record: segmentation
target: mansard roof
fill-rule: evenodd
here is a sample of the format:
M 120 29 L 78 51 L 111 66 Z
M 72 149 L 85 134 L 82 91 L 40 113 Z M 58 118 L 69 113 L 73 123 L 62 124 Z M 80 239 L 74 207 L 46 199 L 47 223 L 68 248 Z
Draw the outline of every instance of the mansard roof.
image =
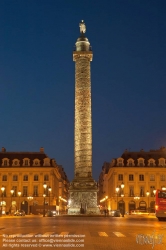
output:
M 47 156 L 48 155 L 44 153 L 44 149 L 42 148 L 40 148 L 40 152 L 7 152 L 5 148 L 2 148 L 2 151 L 0 153 L 0 166 L 2 162 L 2 159 L 6 158 L 9 159 L 10 164 L 9 164 L 11 167 L 13 159 L 18 159 L 20 162 L 20 166 L 23 166 L 23 159 L 27 158 L 28 159 L 30 160 L 30 166 L 34 165 L 33 164 L 33 160 L 37 159 L 40 160 L 40 166 L 42 166 L 45 158 L 49 158 L 50 160 L 50 166 L 53 166 L 52 161 L 53 160 L 55 159 L 51 159 Z
M 125 159 L 124 160 L 124 166 L 128 165 L 127 164 L 127 162 L 131 157 L 134 160 L 135 164 L 136 166 L 138 162 L 139 157 L 140 158 L 143 158 L 145 161 L 145 166 L 148 165 L 148 161 L 151 159 L 154 159 L 157 167 L 159 163 L 158 159 L 162 158 L 166 159 L 166 149 L 165 147 L 161 147 L 161 148 L 157 150 L 153 150 L 147 151 L 147 152 L 142 149 L 140 151 L 136 152 L 132 152 L 125 150 L 125 152 L 121 155 L 121 158 Z

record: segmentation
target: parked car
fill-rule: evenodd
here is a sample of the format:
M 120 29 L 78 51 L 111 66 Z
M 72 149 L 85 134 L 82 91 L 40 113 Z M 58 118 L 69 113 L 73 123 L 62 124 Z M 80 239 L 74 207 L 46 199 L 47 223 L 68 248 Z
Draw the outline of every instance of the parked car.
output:
M 14 216 L 25 216 L 25 211 L 23 210 L 17 210 L 14 214 Z
M 110 212 L 110 216 L 116 217 L 120 217 L 120 211 L 118 210 L 111 210 Z
M 57 212 L 54 210 L 48 210 L 45 215 L 45 216 L 49 217 L 53 217 L 57 215 Z

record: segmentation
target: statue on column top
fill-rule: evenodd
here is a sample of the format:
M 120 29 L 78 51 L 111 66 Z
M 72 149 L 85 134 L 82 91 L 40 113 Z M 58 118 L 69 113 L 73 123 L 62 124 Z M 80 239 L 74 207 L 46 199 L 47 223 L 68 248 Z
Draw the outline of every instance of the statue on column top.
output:
M 83 19 L 80 24 L 79 22 L 80 32 L 81 33 L 85 33 L 86 31 L 86 27 Z

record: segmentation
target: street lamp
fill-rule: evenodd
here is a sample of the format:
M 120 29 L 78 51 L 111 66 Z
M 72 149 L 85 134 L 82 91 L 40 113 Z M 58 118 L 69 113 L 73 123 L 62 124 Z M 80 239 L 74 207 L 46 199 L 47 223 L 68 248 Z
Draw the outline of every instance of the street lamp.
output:
M 154 197 L 154 201 L 153 205 L 154 203 L 154 209 L 153 207 L 155 213 L 155 198 L 157 189 L 156 191 L 154 188 L 153 193 Z
M 20 199 L 21 193 L 22 192 L 18 191 L 19 200 L 18 207 L 18 211 L 20 208 Z
M 136 210 L 138 208 L 137 205 L 137 200 L 141 199 L 140 198 L 139 196 L 135 196 L 134 198 L 136 201 Z
M 117 211 L 118 209 L 118 197 L 119 187 L 116 187 L 117 199 Z
M 12 199 L 14 192 L 13 188 L 11 191 L 10 189 L 11 197 L 11 212 L 12 210 Z
M 1 188 L 2 194 L 1 209 L 1 214 L 2 216 L 3 206 L 3 199 L 5 187 L 2 186 Z
M 45 217 L 45 200 L 46 194 L 43 194 L 44 200 L 44 208 L 43 213 L 43 217 Z
M 149 211 L 149 194 L 150 194 L 148 190 L 146 193 L 146 194 L 148 198 L 148 213 Z
M 44 198 L 44 204 L 43 217 L 45 217 L 45 202 L 46 192 L 47 184 L 45 183 L 43 184 L 44 192 L 43 196 Z
M 52 189 L 51 188 L 51 187 L 48 188 L 49 194 L 49 210 L 50 208 L 50 194 Z
M 32 201 L 33 200 L 33 196 L 30 195 L 26 198 L 30 201 Z M 30 210 L 29 213 L 30 215 L 32 211 L 31 210 L 31 206 L 29 206 Z
M 125 185 L 124 184 L 122 181 L 121 186 L 122 191 L 121 195 L 123 203 L 122 204 L 122 217 L 124 217 L 124 201 L 123 200 L 124 194 L 123 190 Z

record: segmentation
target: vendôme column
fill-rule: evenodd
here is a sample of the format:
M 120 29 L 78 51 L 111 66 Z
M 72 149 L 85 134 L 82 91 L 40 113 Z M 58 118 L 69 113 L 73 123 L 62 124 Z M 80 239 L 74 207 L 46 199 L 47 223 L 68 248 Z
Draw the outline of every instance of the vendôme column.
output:
M 69 190 L 70 198 L 70 207 L 68 211 L 69 214 L 75 214 L 82 213 L 80 214 L 98 213 L 99 211 L 97 204 L 97 186 L 95 182 L 92 177 L 92 122 L 91 99 L 91 73 L 90 62 L 92 61 L 93 55 L 90 44 L 88 40 L 85 36 L 86 28 L 83 19 L 79 25 L 80 29 L 80 36 L 77 40 L 75 45 L 75 49 L 73 52 L 73 61 L 75 61 L 75 116 L 74 139 L 74 156 L 75 160 L 74 173 L 74 180 L 71 182 Z

